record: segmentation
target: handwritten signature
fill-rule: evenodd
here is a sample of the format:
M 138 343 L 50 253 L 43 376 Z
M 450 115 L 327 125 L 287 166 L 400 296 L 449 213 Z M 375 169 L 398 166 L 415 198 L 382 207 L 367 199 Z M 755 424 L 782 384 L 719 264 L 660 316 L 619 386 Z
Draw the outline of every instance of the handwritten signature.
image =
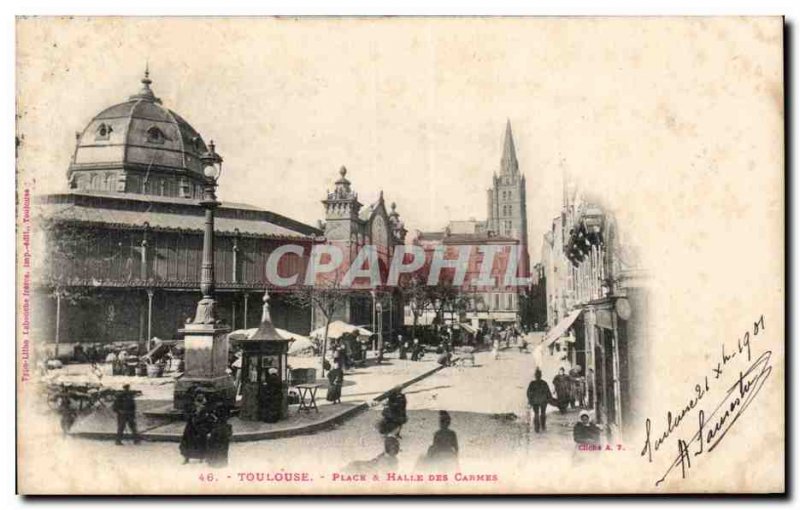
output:
M 737 380 L 727 391 L 724 397 L 713 411 L 707 417 L 704 410 L 698 410 L 698 428 L 694 435 L 687 441 L 679 438 L 677 442 L 678 454 L 663 476 L 656 482 L 656 487 L 664 482 L 675 468 L 681 467 L 682 479 L 686 477 L 687 470 L 691 468 L 692 459 L 706 453 L 712 452 L 739 418 L 752 402 L 755 397 L 761 390 L 765 382 L 772 372 L 772 366 L 770 365 L 771 351 L 765 351 L 745 372 L 740 372 Z M 693 451 L 689 448 L 697 444 L 697 449 Z

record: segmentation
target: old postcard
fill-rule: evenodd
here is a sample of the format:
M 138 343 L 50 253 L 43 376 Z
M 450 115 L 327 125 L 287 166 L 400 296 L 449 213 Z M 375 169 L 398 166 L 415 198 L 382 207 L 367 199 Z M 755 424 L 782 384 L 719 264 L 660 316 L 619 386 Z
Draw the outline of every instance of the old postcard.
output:
M 17 19 L 17 475 L 21 494 L 662 494 L 689 493 L 781 493 L 785 492 L 784 23 L 781 17 L 513 18 L 402 18 L 25 17 Z

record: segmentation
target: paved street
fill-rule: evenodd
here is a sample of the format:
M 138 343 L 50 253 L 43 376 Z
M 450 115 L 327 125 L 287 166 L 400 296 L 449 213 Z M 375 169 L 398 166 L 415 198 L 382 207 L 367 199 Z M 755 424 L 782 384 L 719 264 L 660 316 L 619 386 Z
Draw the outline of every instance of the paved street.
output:
M 548 433 L 527 435 L 525 391 L 533 371 L 531 354 L 520 353 L 513 349 L 501 351 L 500 359 L 496 361 L 488 351 L 476 354 L 476 367 L 453 367 L 447 368 L 407 388 L 409 420 L 402 432 L 399 470 L 412 471 L 418 459 L 427 449 L 438 426 L 438 410 L 448 410 L 452 417 L 452 428 L 459 436 L 461 470 L 466 469 L 490 457 L 502 456 L 510 465 L 525 463 L 533 456 L 538 460 L 550 455 L 561 456 L 572 454 L 571 425 L 577 417 L 575 413 L 560 415 L 552 409 L 548 416 Z M 376 430 L 381 407 L 377 406 L 330 430 L 308 435 L 230 445 L 230 466 L 239 469 L 279 469 L 285 467 L 286 459 L 292 459 L 292 467 L 337 469 L 354 460 L 368 460 L 382 452 L 382 439 Z M 121 447 L 134 455 L 125 457 L 128 462 L 150 462 L 156 457 L 162 462 L 178 466 L 182 462 L 176 443 L 144 443 L 136 447 L 131 445 L 119 447 L 110 442 L 68 438 L 62 440 L 68 448 L 78 447 L 82 455 L 90 455 L 99 461 L 112 464 Z M 190 465 L 184 469 L 193 469 L 198 466 Z

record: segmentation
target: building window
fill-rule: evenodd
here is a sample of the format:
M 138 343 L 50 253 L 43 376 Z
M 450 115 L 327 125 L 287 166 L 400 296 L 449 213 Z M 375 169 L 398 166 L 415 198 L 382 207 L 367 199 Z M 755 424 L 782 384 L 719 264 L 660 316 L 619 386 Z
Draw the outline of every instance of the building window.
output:
M 150 143 L 160 143 L 158 144 L 164 143 L 166 137 L 162 131 L 158 127 L 154 126 L 147 129 L 147 141 Z
M 110 191 L 114 191 L 114 175 L 110 173 L 109 173 L 105 175 L 105 180 L 104 189 Z
M 113 129 L 111 126 L 104 123 L 101 123 L 96 130 L 96 134 L 95 139 L 98 140 L 108 140 Z
M 96 190 L 100 188 L 100 179 L 99 175 L 95 174 L 92 174 L 89 189 L 92 190 Z
M 129 192 L 140 193 L 141 191 L 141 182 L 139 176 L 128 176 L 126 180 L 127 189 L 125 191 Z

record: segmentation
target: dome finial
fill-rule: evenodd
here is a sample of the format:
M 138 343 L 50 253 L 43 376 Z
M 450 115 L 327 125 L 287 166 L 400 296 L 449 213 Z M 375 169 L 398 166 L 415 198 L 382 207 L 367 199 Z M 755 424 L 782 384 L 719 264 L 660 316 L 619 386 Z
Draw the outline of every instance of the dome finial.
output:
M 152 82 L 153 81 L 149 79 L 149 61 L 150 60 L 146 61 L 146 65 L 145 69 L 144 78 L 140 81 L 147 86 L 149 86 Z
M 149 61 L 146 61 L 146 65 L 145 69 L 144 76 L 140 81 L 143 85 L 140 91 L 136 94 L 130 97 L 131 100 L 143 100 L 161 103 L 161 99 L 157 98 L 150 87 L 152 81 L 149 77 Z
M 341 177 L 343 178 L 346 176 L 347 170 L 345 166 L 343 165 L 342 165 L 339 171 Z

